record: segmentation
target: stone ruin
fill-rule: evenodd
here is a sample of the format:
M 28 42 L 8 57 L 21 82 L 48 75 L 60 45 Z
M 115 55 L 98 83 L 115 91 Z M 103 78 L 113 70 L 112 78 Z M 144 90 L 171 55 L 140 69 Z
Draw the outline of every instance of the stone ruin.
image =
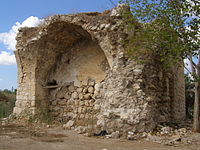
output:
M 95 132 L 103 130 L 110 132 L 118 131 L 125 133 L 129 131 L 135 132 L 152 131 L 158 123 L 175 122 L 185 119 L 185 105 L 183 67 L 176 65 L 166 72 L 154 61 L 153 56 L 151 63 L 138 63 L 126 56 L 126 48 L 125 41 L 134 30 L 131 32 L 127 30 L 127 26 L 121 14 L 122 6 L 119 6 L 111 10 L 100 13 L 96 12 L 65 15 L 56 15 L 46 18 L 42 24 L 32 28 L 21 28 L 17 36 L 17 43 L 15 52 L 18 68 L 18 78 L 17 99 L 13 114 L 21 118 L 28 116 L 35 115 L 44 111 L 48 112 L 55 122 L 66 124 L 70 128 L 74 128 L 81 127 Z

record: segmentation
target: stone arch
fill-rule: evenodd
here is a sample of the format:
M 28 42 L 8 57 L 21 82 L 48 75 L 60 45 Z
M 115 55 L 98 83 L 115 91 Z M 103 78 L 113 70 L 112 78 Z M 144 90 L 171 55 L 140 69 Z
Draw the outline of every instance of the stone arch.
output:
M 38 109 L 41 110 L 41 106 L 50 106 L 50 110 L 54 111 L 55 105 L 52 109 L 51 105 L 56 103 L 60 111 L 61 109 L 60 105 L 67 105 L 67 101 L 71 100 L 73 94 L 78 92 L 76 90 L 72 91 L 66 96 L 66 92 L 70 87 L 68 86 L 73 86 L 73 89 L 82 88 L 88 88 L 90 87 L 94 89 L 95 84 L 99 83 L 104 80 L 106 76 L 106 72 L 110 67 L 106 56 L 104 52 L 99 45 L 98 42 L 92 39 L 91 35 L 80 26 L 61 21 L 59 22 L 55 22 L 51 24 L 46 27 L 46 33 L 37 41 L 36 64 L 35 77 L 36 81 L 35 90 L 36 98 L 35 96 L 36 104 L 36 108 L 40 108 Z M 93 90 L 92 92 L 86 92 L 82 94 L 83 96 L 90 93 L 90 98 L 93 96 L 94 92 Z M 78 99 L 77 96 L 73 97 Z M 61 113 L 62 111 L 56 113 Z

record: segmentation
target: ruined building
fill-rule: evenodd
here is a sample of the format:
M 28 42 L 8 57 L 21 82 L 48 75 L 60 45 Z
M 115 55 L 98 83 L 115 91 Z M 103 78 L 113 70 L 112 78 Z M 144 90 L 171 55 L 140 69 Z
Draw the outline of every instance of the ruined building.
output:
M 120 10 L 121 6 L 102 13 L 85 13 L 66 15 L 57 15 L 48 17 L 42 24 L 37 27 L 29 28 L 21 28 L 17 36 L 17 44 L 15 53 L 18 67 L 18 79 L 17 98 L 16 105 L 14 109 L 15 116 L 23 116 L 43 113 L 43 111 L 48 112 L 54 121 L 66 124 L 70 127 L 85 127 L 86 130 L 92 128 L 96 130 L 119 131 L 127 132 L 128 131 L 150 131 L 159 123 L 182 120 L 185 116 L 185 106 L 184 87 L 183 68 L 179 66 L 174 66 L 169 72 L 164 72 L 159 68 L 159 64 L 152 59 L 151 63 L 139 63 L 126 57 L 126 50 L 124 42 L 128 37 L 130 33 L 127 29 L 122 17 L 120 15 Z

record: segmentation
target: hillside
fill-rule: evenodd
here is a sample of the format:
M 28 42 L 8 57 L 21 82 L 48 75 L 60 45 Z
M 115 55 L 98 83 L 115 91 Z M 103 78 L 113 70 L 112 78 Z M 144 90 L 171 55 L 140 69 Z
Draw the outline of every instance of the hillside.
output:
M 0 118 L 3 118 L 9 116 L 12 112 L 15 102 L 16 98 L 16 96 L 15 92 L 12 92 L 8 90 L 3 90 L 5 91 L 0 91 Z
M 2 92 L 0 92 L 0 102 L 9 102 L 9 98 Z

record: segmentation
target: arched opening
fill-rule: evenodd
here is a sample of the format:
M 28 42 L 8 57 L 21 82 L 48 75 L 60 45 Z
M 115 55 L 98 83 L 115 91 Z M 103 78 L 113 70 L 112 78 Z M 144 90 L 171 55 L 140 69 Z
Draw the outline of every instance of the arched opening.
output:
M 47 33 L 36 45 L 38 46 L 37 55 L 37 66 L 35 75 L 36 77 L 36 107 L 40 110 L 45 106 L 51 114 L 54 120 L 61 121 L 65 123 L 71 120 L 75 121 L 77 125 L 86 125 L 91 117 L 95 99 L 94 97 L 98 95 L 98 92 L 97 88 L 101 82 L 105 79 L 106 72 L 109 68 L 109 64 L 103 51 L 100 47 L 96 41 L 93 41 L 89 33 L 85 31 L 79 26 L 62 22 L 58 22 L 50 25 L 47 29 Z
M 49 76 L 49 81 L 56 81 L 56 84 L 61 85 L 67 83 L 74 82 L 74 85 L 79 87 L 80 86 L 86 83 L 90 78 L 90 80 L 94 80 L 96 82 L 100 82 L 104 79 L 106 74 L 106 70 L 108 69 L 108 64 L 105 56 L 103 52 L 99 46 L 94 42 L 90 40 L 84 40 L 79 42 L 75 45 L 69 50 L 64 53 L 57 58 L 56 62 L 51 69 Z

